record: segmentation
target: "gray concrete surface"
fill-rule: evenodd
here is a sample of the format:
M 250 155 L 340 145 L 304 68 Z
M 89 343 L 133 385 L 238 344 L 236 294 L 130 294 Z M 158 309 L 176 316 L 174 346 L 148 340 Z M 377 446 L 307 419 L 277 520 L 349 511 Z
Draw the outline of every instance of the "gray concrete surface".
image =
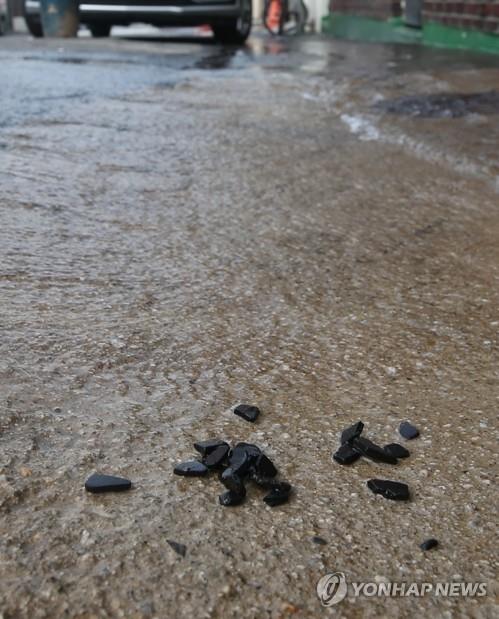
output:
M 245 50 L 235 51 L 198 40 L 35 41 L 21 36 L 0 39 L 0 209 L 0 385 L 1 389 L 0 554 L 0 616 L 4 619 L 174 618 L 497 617 L 497 478 L 499 210 L 498 109 L 482 102 L 452 118 L 452 104 L 428 104 L 428 95 L 499 91 L 497 58 L 404 47 L 368 46 L 311 38 L 281 43 L 257 34 Z M 215 436 L 256 442 L 266 450 L 296 490 L 289 504 L 271 510 L 252 489 L 244 505 L 230 510 L 218 505 L 219 481 L 174 479 L 173 464 L 192 455 L 192 441 Z M 322 574 L 343 570 L 350 581 L 487 582 L 486 598 L 348 598 L 329 610 L 321 606 L 314 587 Z M 341 429 L 360 418 L 368 435 L 382 444 L 396 440 L 399 421 L 409 419 L 420 428 L 422 437 L 408 444 L 412 457 L 394 467 L 360 461 L 348 469 L 331 462 Z M 92 496 L 83 491 L 84 480 L 96 470 L 131 477 L 135 489 L 124 495 Z M 408 482 L 413 500 L 400 505 L 372 495 L 365 485 L 371 476 Z M 243 400 L 260 405 L 263 413 L 255 426 L 231 415 L 231 407 Z M 405 96 L 421 96 L 419 103 L 394 105 L 395 115 L 382 105 Z M 432 535 L 440 540 L 440 548 L 424 554 L 418 545 Z M 167 538 L 187 545 L 185 559 L 174 553 Z M 312 535 L 325 537 L 327 546 L 313 544 Z

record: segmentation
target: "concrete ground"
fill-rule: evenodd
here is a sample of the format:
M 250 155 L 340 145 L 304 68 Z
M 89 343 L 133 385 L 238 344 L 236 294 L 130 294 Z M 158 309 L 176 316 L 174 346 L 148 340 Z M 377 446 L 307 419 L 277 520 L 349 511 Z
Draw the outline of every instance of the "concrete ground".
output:
M 257 34 L 244 50 L 221 48 L 207 40 L 182 38 L 39 41 L 20 36 L 0 38 L 0 324 L 1 460 L 0 483 L 0 615 L 3 619 L 142 618 L 497 617 L 497 416 L 499 392 L 499 184 L 498 59 L 418 48 L 353 44 L 312 37 L 281 42 Z M 289 504 L 271 509 L 252 488 L 244 505 L 230 509 L 217 504 L 222 487 L 216 478 L 188 480 L 172 476 L 173 464 L 193 456 L 192 441 L 212 437 L 257 442 L 295 488 Z M 334 607 L 322 607 L 315 591 L 320 576 L 339 571 L 351 582 L 486 582 L 488 589 L 484 597 L 348 597 Z M 412 456 L 395 467 L 362 460 L 346 468 L 331 461 L 341 430 L 361 418 L 367 436 L 383 445 L 398 440 L 397 425 L 406 418 L 418 426 L 422 436 L 407 444 Z M 128 476 L 135 486 L 128 494 L 94 496 L 84 492 L 84 481 L 94 471 Z M 413 499 L 405 504 L 372 495 L 365 483 L 372 476 L 408 482 Z M 263 411 L 255 426 L 233 416 L 230 408 L 240 402 L 256 403 Z M 439 548 L 423 553 L 418 545 L 430 536 L 439 539 Z M 185 558 L 173 551 L 167 539 L 187 545 Z M 324 546 L 312 542 L 314 534 L 327 540 Z

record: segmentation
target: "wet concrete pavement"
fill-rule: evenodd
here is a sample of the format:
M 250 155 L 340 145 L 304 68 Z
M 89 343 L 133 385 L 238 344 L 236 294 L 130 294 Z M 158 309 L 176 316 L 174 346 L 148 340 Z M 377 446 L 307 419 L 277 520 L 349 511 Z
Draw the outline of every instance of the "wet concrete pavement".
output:
M 33 41 L 23 37 L 0 38 L 0 175 L 1 179 L 0 278 L 1 351 L 0 610 L 4 618 L 189 617 L 491 617 L 496 615 L 497 472 L 499 211 L 498 111 L 494 104 L 469 108 L 461 95 L 499 92 L 499 71 L 496 58 L 403 47 L 360 45 L 311 37 L 283 43 L 257 34 L 244 50 L 225 49 L 204 40 Z M 220 507 L 218 481 L 173 478 L 173 464 L 192 456 L 192 441 L 212 436 L 261 444 L 295 489 L 287 506 L 267 508 L 256 489 L 239 508 Z M 314 589 L 320 576 L 344 571 L 349 581 L 488 582 L 488 596 L 480 598 L 348 598 L 336 607 L 322 608 Z M 408 444 L 412 456 L 395 467 L 360 461 L 348 468 L 332 462 L 340 431 L 362 418 L 368 436 L 383 444 L 397 441 L 398 422 L 410 418 L 422 436 Z M 86 495 L 83 482 L 94 470 L 130 477 L 135 489 L 121 496 Z M 399 505 L 371 494 L 365 483 L 372 476 L 408 482 L 413 500 Z M 256 403 L 263 411 L 255 426 L 229 412 L 239 402 Z M 441 541 L 438 549 L 423 554 L 418 545 L 431 536 Z M 186 545 L 186 557 L 176 554 L 166 540 Z M 326 546 L 313 543 L 314 534 L 326 539 Z

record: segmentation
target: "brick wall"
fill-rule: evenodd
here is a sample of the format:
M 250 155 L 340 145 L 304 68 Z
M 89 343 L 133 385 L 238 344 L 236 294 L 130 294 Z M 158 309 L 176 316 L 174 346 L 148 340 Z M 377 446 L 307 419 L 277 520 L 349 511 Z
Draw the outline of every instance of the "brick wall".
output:
M 401 4 L 400 0 L 331 0 L 330 5 L 330 11 L 362 16 L 371 18 L 384 19 L 391 17 L 400 16 L 401 12 Z
M 486 2 L 475 0 L 467 0 L 459 2 L 452 0 L 429 1 L 425 0 L 423 4 L 423 18 L 425 22 L 429 21 L 438 22 L 448 26 L 467 29 L 474 29 L 489 33 L 499 33 L 499 0 L 490 0 Z

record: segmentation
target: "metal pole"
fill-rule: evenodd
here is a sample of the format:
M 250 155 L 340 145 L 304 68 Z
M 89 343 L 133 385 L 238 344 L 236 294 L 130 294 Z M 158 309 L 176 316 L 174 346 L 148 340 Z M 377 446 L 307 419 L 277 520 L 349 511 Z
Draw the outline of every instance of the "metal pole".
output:
M 79 25 L 78 4 L 78 0 L 41 0 L 41 17 L 43 32 L 45 37 L 76 37 Z

